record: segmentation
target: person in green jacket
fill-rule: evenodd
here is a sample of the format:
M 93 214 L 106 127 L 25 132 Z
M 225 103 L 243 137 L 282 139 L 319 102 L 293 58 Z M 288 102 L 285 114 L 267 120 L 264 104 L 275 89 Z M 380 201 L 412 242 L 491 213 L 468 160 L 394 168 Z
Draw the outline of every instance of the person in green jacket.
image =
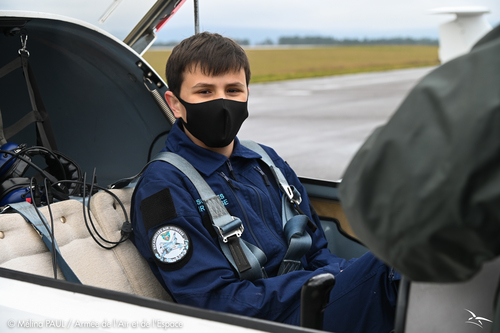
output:
M 500 26 L 494 29 L 476 44 L 470 52 L 438 67 L 416 85 L 387 124 L 377 129 L 358 151 L 345 172 L 339 193 L 343 208 L 357 236 L 379 257 L 413 280 L 450 282 L 468 279 L 479 269 L 484 261 L 492 259 L 500 254 L 500 144 Z
M 464 281 L 475 275 L 485 262 L 500 255 L 500 26 L 497 26 L 479 41 L 469 53 L 439 66 L 416 85 L 386 125 L 375 130 L 356 154 L 346 171 L 339 189 L 339 196 L 346 215 L 355 233 L 375 255 L 413 281 L 446 282 Z

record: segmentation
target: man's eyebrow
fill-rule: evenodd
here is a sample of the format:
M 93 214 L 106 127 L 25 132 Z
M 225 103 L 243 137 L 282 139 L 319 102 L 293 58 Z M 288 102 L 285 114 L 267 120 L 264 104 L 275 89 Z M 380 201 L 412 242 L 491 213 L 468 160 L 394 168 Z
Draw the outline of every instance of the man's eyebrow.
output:
M 193 88 L 206 87 L 211 87 L 215 85 L 207 83 L 200 82 L 191 87 Z
M 229 86 L 240 86 L 244 87 L 246 85 L 238 81 L 235 82 L 227 84 Z
M 194 88 L 199 88 L 212 87 L 215 85 L 213 84 L 201 82 L 199 82 L 193 86 L 191 87 Z M 228 86 L 238 86 L 245 87 L 245 84 L 242 83 L 238 81 L 234 81 L 236 82 L 232 82 L 225 85 Z

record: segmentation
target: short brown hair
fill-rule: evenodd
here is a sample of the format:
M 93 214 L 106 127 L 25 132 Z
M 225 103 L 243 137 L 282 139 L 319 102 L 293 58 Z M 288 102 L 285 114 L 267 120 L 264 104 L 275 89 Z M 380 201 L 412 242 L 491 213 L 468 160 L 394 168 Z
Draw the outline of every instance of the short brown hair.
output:
M 243 68 L 245 72 L 247 87 L 249 83 L 251 75 L 249 63 L 247 56 L 243 49 L 235 41 L 216 33 L 203 32 L 194 35 L 184 40 L 173 49 L 166 66 L 166 77 L 169 88 L 175 96 L 179 97 L 182 83 L 184 79 L 183 75 L 186 70 L 193 70 L 198 67 L 204 75 L 213 76 L 218 76 L 233 71 L 238 72 Z

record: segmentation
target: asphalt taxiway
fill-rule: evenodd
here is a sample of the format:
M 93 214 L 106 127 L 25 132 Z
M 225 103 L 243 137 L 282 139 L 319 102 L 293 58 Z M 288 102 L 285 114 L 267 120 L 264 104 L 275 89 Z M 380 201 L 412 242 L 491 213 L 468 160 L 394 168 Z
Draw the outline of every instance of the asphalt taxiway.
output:
M 249 110 L 250 116 L 243 125 L 238 135 L 239 139 L 250 139 L 272 147 L 289 163 L 299 176 L 321 179 L 335 180 L 340 179 L 349 162 L 361 145 L 373 130 L 387 121 L 414 85 L 434 68 L 409 69 L 309 79 L 303 79 L 270 83 L 254 84 L 250 83 Z

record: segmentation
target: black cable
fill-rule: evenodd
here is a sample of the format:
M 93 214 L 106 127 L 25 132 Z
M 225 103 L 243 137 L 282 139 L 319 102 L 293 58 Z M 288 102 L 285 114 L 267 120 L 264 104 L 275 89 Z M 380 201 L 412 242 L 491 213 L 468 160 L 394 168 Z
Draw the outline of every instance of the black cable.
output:
M 20 157 L 21 154 L 28 154 L 32 150 L 41 150 L 45 151 L 49 154 L 57 161 L 62 173 L 64 179 L 67 177 L 66 172 L 63 165 L 56 154 L 52 151 L 42 146 L 38 146 L 28 147 L 26 148 L 21 145 L 14 149 L 21 149 L 16 153 L 11 151 L 5 150 L 0 150 L 0 153 L 7 153 L 13 156 L 3 164 L 0 168 L 0 175 L 3 170 L 10 162 L 16 158 Z M 33 162 L 29 163 L 28 160 L 22 158 L 20 159 L 26 162 L 31 166 L 33 166 Z
M 98 186 L 92 180 L 89 198 L 89 202 L 94 187 L 104 191 L 115 199 L 119 204 L 124 214 L 126 220 L 123 225 L 120 240 L 116 242 L 108 241 L 99 234 L 95 227 L 90 214 L 90 209 L 88 206 L 89 217 L 92 227 L 97 235 L 105 242 L 114 245 L 110 247 L 106 247 L 99 242 L 92 233 L 88 225 L 88 221 L 85 213 L 85 207 L 86 195 L 85 190 L 87 185 L 86 182 L 86 174 L 84 174 L 84 181 L 66 180 L 62 180 L 60 181 L 39 167 L 30 160 L 20 155 L 23 153 L 31 149 L 27 148 L 16 153 L 6 150 L 0 150 L 0 153 L 8 154 L 12 156 L 9 160 L 0 167 L 0 172 L 5 165 L 7 165 L 13 158 L 18 158 L 31 166 L 43 175 L 45 185 L 47 179 L 51 182 L 51 186 L 69 183 L 83 185 L 83 193 L 82 195 L 84 220 L 89 233 L 98 245 L 106 249 L 111 249 L 124 242 L 129 238 L 131 230 L 127 212 L 121 200 L 113 193 L 105 188 Z M 30 192 L 33 205 L 39 217 L 49 234 L 51 234 L 53 250 L 55 247 L 53 230 L 51 231 L 48 225 L 44 221 L 36 205 L 36 197 L 33 191 L 33 182 L 34 178 L 30 178 Z M 56 155 L 47 148 L 38 146 L 32 148 L 35 148 L 48 151 L 54 157 L 58 160 L 62 168 L 63 167 Z M 47 200 L 51 217 L 52 227 L 53 225 L 53 221 L 49 200 Z M 55 265 L 55 252 L 53 251 L 53 265 Z M 47 198 L 50 192 L 45 194 Z M 94 180 L 95 178 L 95 169 L 94 171 Z
M 94 231 L 101 240 L 109 244 L 119 244 L 124 241 L 122 241 L 123 237 L 118 242 L 110 241 L 106 240 L 105 238 L 100 235 L 96 228 L 91 216 L 90 211 L 91 213 L 90 206 L 90 195 L 92 195 L 94 186 L 95 184 L 93 180 L 91 183 L 91 186 L 89 192 L 89 203 L 87 206 L 88 215 L 90 223 Z M 94 168 L 92 179 L 94 180 L 95 178 L 96 169 Z
M 58 156 L 51 150 L 42 146 L 33 146 L 31 147 L 25 148 L 21 151 L 18 153 L 27 153 L 32 150 L 41 150 L 45 151 L 49 154 L 57 161 L 61 171 L 62 171 L 63 179 L 64 179 L 67 177 L 65 169 Z
M 27 163 L 42 174 L 43 175 L 50 180 L 51 178 L 57 181 L 57 179 L 43 170 L 30 160 L 25 158 L 24 156 L 18 155 L 21 153 L 14 153 L 10 151 L 4 150 L 0 150 L 0 153 L 6 153 L 14 156 L 17 158 L 18 158 Z
M 123 204 L 117 195 L 105 188 L 95 184 L 94 187 L 105 192 L 110 195 L 118 202 L 123 212 L 127 223 L 128 221 L 129 223 L 128 214 Z M 59 183 L 73 183 L 81 185 L 89 185 L 82 182 L 84 181 L 67 180 L 62 180 L 64 181 L 59 181 Z
M 126 240 L 125 238 L 124 240 L 124 235 L 122 235 L 121 239 L 115 245 L 108 247 L 100 243 L 95 237 L 92 233 L 88 224 L 88 220 L 87 220 L 85 207 L 86 205 L 86 194 L 85 192 L 87 184 L 86 183 L 86 173 L 84 173 L 83 186 L 82 192 L 83 210 L 84 221 L 88 231 L 91 236 L 96 243 L 103 248 L 109 250 L 114 248 L 122 242 Z
M 84 219 L 89 233 L 97 244 L 106 249 L 112 249 L 129 238 L 129 232 L 123 232 L 126 223 L 129 224 L 128 214 L 122 202 L 116 195 L 105 188 L 96 185 L 92 181 L 92 189 L 95 187 L 111 195 L 119 204 L 123 211 L 126 220 L 122 229 L 122 236 L 118 242 L 112 242 L 105 239 L 98 233 L 92 221 L 91 220 L 92 226 L 98 236 L 104 241 L 110 244 L 115 244 L 111 247 L 107 247 L 101 244 L 93 235 L 89 227 L 85 212 L 85 202 L 86 198 L 85 189 L 87 185 L 86 182 L 86 173 L 84 176 L 84 181 L 64 180 L 60 181 L 43 170 L 30 160 L 21 155 L 23 150 L 17 153 L 6 150 L 0 150 L 0 153 L 2 153 L 14 156 L 3 165 L 9 164 L 7 163 L 14 158 L 18 158 L 31 166 L 45 176 L 44 178 L 49 180 L 54 179 L 52 186 L 67 183 L 71 183 L 83 185 L 83 207 Z M 48 232 L 51 233 L 50 229 L 43 220 L 34 200 L 35 196 L 33 192 L 33 185 L 32 185 L 34 178 L 30 179 L 30 191 L 32 199 L 32 202 L 38 215 Z M 38 148 L 46 149 L 43 146 Z M 92 192 L 90 192 L 89 199 L 92 194 Z M 126 230 L 130 229 L 128 225 Z M 89 219 L 91 219 L 90 214 L 89 215 Z
M 54 234 L 50 229 L 48 225 L 45 222 L 44 218 L 36 205 L 35 194 L 34 196 L 33 189 L 34 188 L 33 181 L 37 182 L 36 181 L 36 180 L 33 176 L 30 180 L 30 185 L 31 203 L 33 206 L 40 220 L 46 229 L 49 234 L 51 238 L 52 248 L 52 263 L 54 271 L 58 270 L 57 269 L 56 264 L 56 258 L 54 248 L 55 250 L 55 243 Z M 55 274 L 54 278 L 56 279 L 57 278 L 57 274 Z M 35 189 L 38 190 L 38 188 Z M 53 220 L 52 223 L 53 225 Z
M 44 185 L 46 201 L 50 218 L 51 224 L 51 229 L 52 245 L 53 263 L 56 261 L 56 257 L 55 238 L 55 233 L 53 216 L 52 211 L 50 206 L 51 202 L 51 199 L 50 188 L 47 184 L 47 180 L 48 179 L 44 178 Z M 57 278 L 57 272 L 56 265 L 53 264 L 54 277 L 56 280 Z
M 88 231 L 91 236 L 96 243 L 100 246 L 105 249 L 110 249 L 110 248 L 103 245 L 97 240 L 91 231 L 89 226 L 88 223 L 87 216 L 86 218 L 87 213 L 85 208 L 86 204 L 86 192 L 85 194 L 86 186 L 86 171 L 83 176 L 83 181 L 84 185 L 82 188 L 82 199 L 83 207 L 82 205 L 84 220 L 85 224 Z
M 43 170 L 30 160 L 29 160 L 24 157 L 18 155 L 22 152 L 16 153 L 6 150 L 0 150 L 0 154 L 4 153 L 14 156 L 7 161 L 4 165 L 0 167 L 0 172 L 2 167 L 4 167 L 10 160 L 14 158 L 18 158 L 24 161 L 41 173 L 48 179 L 52 182 L 50 179 L 51 177 L 55 179 L 55 184 L 55 185 L 60 184 L 68 183 L 72 183 L 80 185 L 88 185 L 82 181 L 72 180 L 58 180 L 54 178 L 54 177 Z M 124 213 L 125 217 L 128 215 L 124 206 L 119 198 L 113 193 L 107 189 L 98 185 L 94 184 L 93 186 L 100 190 L 102 190 L 113 197 L 120 205 Z M 51 184 L 52 187 L 54 184 Z
M 169 133 L 170 131 L 171 130 L 167 130 L 157 135 L 153 140 L 149 148 L 147 160 L 146 162 L 149 162 L 151 158 L 153 147 L 157 140 L 164 135 Z

